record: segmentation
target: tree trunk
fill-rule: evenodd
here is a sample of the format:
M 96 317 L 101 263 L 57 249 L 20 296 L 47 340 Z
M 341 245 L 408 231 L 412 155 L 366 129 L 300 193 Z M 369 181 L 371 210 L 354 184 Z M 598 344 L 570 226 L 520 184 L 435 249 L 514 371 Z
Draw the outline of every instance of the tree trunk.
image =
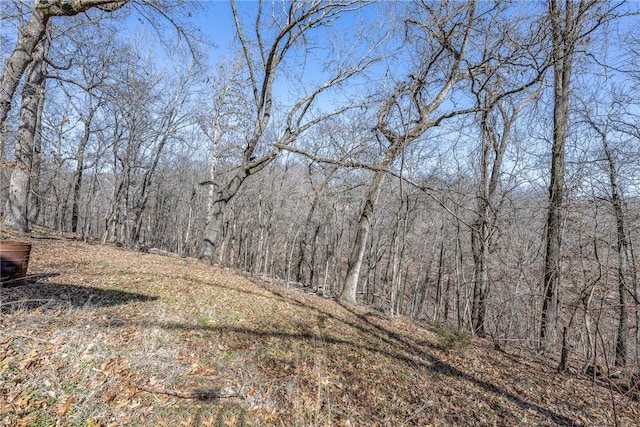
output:
M 41 121 L 39 115 L 42 111 L 42 106 L 44 95 L 44 87 L 46 76 L 46 65 L 45 61 L 46 49 L 46 43 L 42 38 L 33 51 L 33 59 L 26 71 L 26 78 L 22 94 L 22 102 L 20 111 L 19 124 L 15 145 L 15 165 L 10 177 L 9 194 L 4 221 L 4 225 L 10 228 L 27 232 L 29 227 L 29 199 L 32 169 L 34 161 L 35 144 L 39 141 Z
M 557 325 L 559 305 L 558 294 L 561 277 L 561 266 L 562 254 L 561 249 L 563 201 L 564 197 L 565 147 L 569 116 L 569 104 L 570 84 L 573 56 L 577 36 L 576 29 L 578 22 L 574 22 L 573 2 L 569 0 L 565 3 L 565 11 L 560 10 L 556 0 L 551 0 L 550 5 L 550 16 L 552 31 L 552 50 L 554 99 L 553 122 L 553 137 L 551 157 L 551 169 L 549 189 L 549 202 L 546 226 L 546 248 L 544 268 L 544 292 L 540 328 L 540 348 L 544 348 L 549 343 L 554 342 L 557 336 Z M 566 18 L 563 22 L 563 14 Z
M 442 291 L 444 275 L 445 259 L 445 254 L 446 254 L 444 242 L 444 220 L 443 222 L 441 231 L 440 252 L 439 250 L 438 266 L 436 284 L 436 291 L 434 308 L 433 321 L 437 323 L 440 319 L 440 312 L 443 301 L 443 296 L 442 298 L 443 290 Z
M 407 311 L 407 307 L 403 304 L 406 290 L 406 280 L 409 276 L 407 273 L 407 268 L 404 264 L 406 244 L 406 238 L 408 233 L 409 223 L 409 216 L 410 210 L 409 199 L 407 198 L 404 204 L 404 212 L 401 219 L 402 223 L 402 228 L 398 222 L 397 241 L 398 239 L 396 252 L 397 260 L 394 264 L 394 279 L 393 283 L 394 291 L 396 295 L 395 302 L 394 314 L 399 315 L 404 315 Z M 403 207 L 401 202 L 401 208 Z
M 496 186 L 499 174 L 494 173 L 492 178 L 496 179 L 491 187 L 489 180 L 489 154 L 490 138 L 488 126 L 488 119 L 489 111 L 484 111 L 482 119 L 481 175 L 478 189 L 477 200 L 478 205 L 476 215 L 476 219 L 471 230 L 471 246 L 474 262 L 474 281 L 471 318 L 472 330 L 479 337 L 485 337 L 486 296 L 488 291 L 487 257 L 488 253 L 488 235 L 490 224 L 489 215 L 490 201 Z
M 353 242 L 349 258 L 347 274 L 340 297 L 340 300 L 356 305 L 357 287 L 358 281 L 367 241 L 370 230 L 374 207 L 379 195 L 383 177 L 383 173 L 377 172 L 364 204 L 357 226 L 356 236 Z
M 519 112 L 526 102 L 519 104 L 511 113 L 507 112 L 503 105 L 500 101 L 484 100 L 485 107 L 481 119 L 482 139 L 480 180 L 477 193 L 477 201 L 478 205 L 475 220 L 471 232 L 471 246 L 474 262 L 474 282 L 472 306 L 472 329 L 480 338 L 485 336 L 486 301 L 489 291 L 489 283 L 487 267 L 490 236 L 495 224 L 496 213 L 491 210 L 497 209 L 495 201 L 497 189 L 502 169 L 503 158 L 509 142 L 512 126 Z M 500 137 L 492 124 L 491 113 L 494 108 L 498 109 L 502 118 L 502 131 Z
M 71 232 L 76 234 L 79 215 L 79 202 L 82 184 L 84 165 L 84 157 L 86 146 L 89 140 L 90 136 L 91 123 L 95 112 L 95 108 L 91 108 L 88 116 L 84 121 L 84 132 L 79 144 L 76 155 L 76 169 L 73 178 L 73 196 L 71 222 Z
M 427 255 L 428 246 L 426 238 L 423 246 L 419 264 L 419 268 L 416 279 L 413 295 L 413 304 L 411 316 L 416 319 L 422 320 L 424 316 L 424 304 L 426 300 L 427 292 L 429 281 L 429 276 L 431 259 Z M 424 273 L 422 272 L 424 267 Z
M 20 30 L 20 35 L 15 48 L 7 61 L 0 83 L 0 134 L 5 131 L 5 122 L 11 107 L 11 102 L 20 81 L 27 67 L 32 61 L 36 48 L 41 42 L 46 33 L 49 17 L 35 7 L 24 29 Z
M 627 236 L 627 240 L 629 243 L 629 263 L 632 267 L 631 268 L 631 274 L 633 294 L 633 298 L 636 304 L 635 309 L 635 327 L 636 331 L 635 356 L 637 360 L 640 359 L 640 308 L 639 310 L 640 302 L 640 293 L 638 287 L 638 279 L 637 275 L 635 254 L 634 247 L 631 240 Z
M 313 262 L 315 254 L 315 245 L 317 240 L 317 236 L 319 232 L 319 225 L 313 226 L 313 237 L 308 239 L 308 231 L 311 226 L 314 213 L 318 203 L 319 195 L 315 192 L 309 210 L 300 232 L 301 235 L 298 246 L 298 258 L 296 262 L 294 278 L 297 282 L 302 283 L 305 281 L 304 266 L 306 259 L 306 250 L 309 245 L 307 240 L 312 240 L 312 253 L 310 256 L 310 262 Z M 313 268 L 311 268 L 309 278 L 306 285 L 312 287 Z
M 44 108 L 44 97 L 40 97 L 37 116 L 36 133 L 33 144 L 31 168 L 30 176 L 27 214 L 29 223 L 35 223 L 39 220 L 42 204 L 41 174 L 42 172 L 42 115 Z M 44 94 L 44 81 L 41 89 Z
M 105 218 L 105 228 L 102 240 L 103 245 L 107 242 L 114 242 L 117 237 L 117 226 L 120 220 L 121 212 L 121 208 L 124 189 L 124 178 L 122 177 L 117 179 L 115 184 L 112 203 Z
M 347 272 L 342 291 L 340 295 L 340 300 L 352 304 L 356 304 L 357 286 L 361 268 L 375 207 L 377 203 L 382 187 L 386 173 L 380 170 L 376 170 L 371 185 L 370 185 L 362 208 L 360 217 L 357 224 L 356 235 L 351 246 Z M 386 169 L 392 163 L 401 147 L 400 144 L 393 144 L 389 149 L 380 165 L 380 169 Z
M 488 251 L 487 236 L 487 224 L 485 218 L 486 212 L 485 207 L 481 207 L 478 214 L 479 218 L 474 224 L 471 235 L 473 256 L 474 260 L 474 279 L 472 309 L 472 328 L 474 333 L 481 338 L 485 336 L 486 296 L 488 292 L 488 277 L 486 269 L 486 260 Z M 481 206 L 484 203 L 480 202 Z
M 98 0 L 78 0 L 71 2 L 51 2 L 47 3 L 36 1 L 26 25 L 20 31 L 16 45 L 7 61 L 0 80 L 0 136 L 5 130 L 5 122 L 11 107 L 11 102 L 20 81 L 27 67 L 32 60 L 32 55 L 46 34 L 48 23 L 51 16 L 74 16 L 95 7 L 108 11 L 116 10 L 126 4 L 127 0 L 118 1 Z
M 623 210 L 623 200 L 618 187 L 618 183 L 617 172 L 615 162 L 608 144 L 605 133 L 601 133 L 602 141 L 605 154 L 608 164 L 613 209 L 616 221 L 617 237 L 618 275 L 619 318 L 616 343 L 615 356 L 615 366 L 625 366 L 627 362 L 629 327 L 629 317 L 627 307 L 627 292 L 630 292 L 627 282 L 628 274 L 628 260 L 629 252 L 627 236 L 625 229 L 625 218 Z
M 148 202 L 149 194 L 149 190 L 156 170 L 165 146 L 169 138 L 171 130 L 170 125 L 167 129 L 165 134 L 161 136 L 155 148 L 151 162 L 144 175 L 141 187 L 135 201 L 134 208 L 135 214 L 134 227 L 132 233 L 132 244 L 138 246 L 144 243 L 140 241 L 143 216 Z
M 207 221 L 205 225 L 203 245 L 201 251 L 201 258 L 213 262 L 215 253 L 220 235 L 222 230 L 224 214 L 230 200 L 236 195 L 243 183 L 250 174 L 249 168 L 241 167 L 232 179 L 228 181 L 225 187 L 218 191 L 213 193 L 213 197 L 210 201 L 207 217 Z
M 391 245 L 389 259 L 390 268 L 387 269 L 387 273 L 391 272 L 391 278 L 386 280 L 391 284 L 390 295 L 390 314 L 393 316 L 399 314 L 400 296 L 400 258 L 399 249 L 400 241 L 399 243 L 400 235 L 400 220 L 399 215 L 396 215 L 395 222 L 395 229 L 391 241 Z
M 202 249 L 201 258 L 205 260 L 213 260 L 214 258 L 216 247 L 222 229 L 224 214 L 227 205 L 227 201 L 222 198 L 218 198 L 212 205 L 211 209 L 207 217 L 207 221 L 205 226 L 203 247 Z

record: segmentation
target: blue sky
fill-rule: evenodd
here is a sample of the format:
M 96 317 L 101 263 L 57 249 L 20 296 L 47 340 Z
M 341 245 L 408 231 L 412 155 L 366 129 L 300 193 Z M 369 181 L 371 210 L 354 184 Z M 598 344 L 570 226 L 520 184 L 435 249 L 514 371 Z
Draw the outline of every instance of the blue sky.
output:
M 221 60 L 225 60 L 239 51 L 236 40 L 236 31 L 229 1 L 225 0 L 205 1 L 198 2 L 199 8 L 190 11 L 189 17 L 184 19 L 185 23 L 193 29 L 195 28 L 207 42 L 211 43 L 211 47 L 206 47 L 204 51 L 213 67 Z M 379 20 L 381 6 L 369 5 L 359 11 L 342 14 L 337 21 L 333 22 L 328 31 L 323 27 L 318 28 L 307 35 L 315 39 L 318 46 L 328 47 L 328 33 L 339 34 L 340 41 L 347 43 L 355 34 L 355 28 L 359 25 L 363 27 L 370 27 Z M 245 36 L 249 39 L 253 38 L 253 27 L 258 1 L 240 1 L 236 3 L 241 17 L 247 20 L 245 27 Z M 135 38 L 148 37 L 152 38 L 157 36 L 145 20 L 134 14 L 130 19 L 128 26 L 130 34 Z M 166 28 L 162 36 L 168 43 L 176 35 L 175 31 L 166 21 L 160 23 Z M 280 0 L 266 1 L 263 5 L 263 15 L 268 16 L 270 6 L 280 7 L 285 3 Z M 327 55 L 327 49 L 314 49 L 312 53 L 316 55 Z M 303 55 L 297 55 L 292 50 L 288 55 L 289 61 L 298 59 Z M 305 65 L 309 68 L 314 60 L 307 58 Z
M 200 2 L 202 5 L 202 13 L 197 13 L 192 17 L 194 25 L 201 29 L 208 40 L 216 45 L 215 50 L 226 50 L 232 42 L 235 36 L 235 30 L 229 2 L 220 0 L 221 1 L 206 1 Z M 246 1 L 238 3 L 238 8 L 256 8 L 257 2 L 253 1 Z
M 287 61 L 294 73 L 288 74 L 281 69 L 276 82 L 276 91 L 283 95 L 285 90 L 289 92 L 299 90 L 300 81 L 297 81 L 298 77 L 303 78 L 307 90 L 325 82 L 329 78 L 329 74 L 322 72 L 324 62 L 335 59 L 328 48 L 332 37 L 337 44 L 343 42 L 347 44 L 355 38 L 358 27 L 372 29 L 376 23 L 381 22 L 381 10 L 389 4 L 378 5 L 370 4 L 360 10 L 342 14 L 329 28 L 319 27 L 308 34 L 308 39 L 323 49 L 313 49 L 306 55 L 302 55 L 302 51 L 291 50 L 288 54 Z M 200 29 L 203 35 L 213 46 L 206 52 L 212 65 L 222 60 L 229 60 L 238 50 L 238 45 L 234 43 L 236 36 L 236 31 L 229 1 L 204 1 L 199 3 L 201 10 L 195 11 L 189 19 L 190 24 Z M 244 29 L 246 37 L 251 40 L 254 36 L 253 27 L 258 1 L 241 1 L 236 3 L 241 18 L 248 19 Z M 268 17 L 270 7 L 280 8 L 285 3 L 280 0 L 266 1 L 263 5 L 263 16 Z M 343 51 L 337 50 L 342 55 Z M 351 59 L 356 59 L 354 54 Z M 376 37 L 380 34 L 375 32 Z
M 198 27 L 217 44 L 221 47 L 225 46 L 232 40 L 235 35 L 235 29 L 231 12 L 230 4 L 228 0 L 215 0 L 211 1 L 203 1 L 199 2 L 202 8 L 202 13 L 197 13 L 192 17 L 194 24 Z M 371 4 L 357 12 L 344 14 L 335 25 L 342 27 L 348 30 L 349 26 L 354 23 L 356 19 L 378 20 L 380 16 L 378 12 L 380 6 Z M 258 1 L 246 0 L 248 1 L 238 1 L 236 4 L 238 9 L 241 14 L 257 11 Z M 272 5 L 278 6 L 281 2 L 278 0 L 268 1 L 263 4 L 263 11 L 268 11 Z

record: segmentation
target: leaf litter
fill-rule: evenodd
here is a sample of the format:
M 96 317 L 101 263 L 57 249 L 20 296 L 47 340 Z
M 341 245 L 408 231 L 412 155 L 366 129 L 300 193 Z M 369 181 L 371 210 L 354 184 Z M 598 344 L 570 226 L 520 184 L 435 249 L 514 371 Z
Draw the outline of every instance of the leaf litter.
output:
M 42 238 L 25 237 L 33 242 L 28 285 L 2 289 L 0 328 L 0 426 L 61 425 L 65 426 L 192 425 L 415 426 L 572 425 L 578 426 L 637 425 L 640 415 L 640 404 L 622 392 L 611 393 L 607 384 L 575 373 L 557 374 L 554 368 L 557 361 L 538 358 L 528 350 L 510 347 L 498 352 L 487 341 L 472 339 L 461 348 L 442 348 L 437 327 L 403 317 L 385 318 L 366 307 L 354 307 L 269 283 L 195 260 L 132 252 L 119 248 L 81 242 L 62 237 Z

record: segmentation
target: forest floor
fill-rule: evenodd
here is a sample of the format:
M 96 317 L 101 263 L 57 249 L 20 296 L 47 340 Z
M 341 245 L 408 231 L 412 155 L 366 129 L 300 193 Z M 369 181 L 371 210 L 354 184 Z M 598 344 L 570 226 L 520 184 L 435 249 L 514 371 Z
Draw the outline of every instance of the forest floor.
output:
M 280 426 L 491 426 L 496 425 L 637 426 L 640 422 L 640 403 L 603 378 L 593 379 L 579 373 L 578 366 L 565 374 L 556 373 L 557 359 L 540 357 L 529 351 L 508 347 L 498 352 L 488 340 L 471 339 L 452 330 L 399 317 L 387 320 L 369 308 L 348 306 L 293 289 L 264 282 L 194 260 L 132 252 L 114 247 L 85 243 L 42 232 L 24 236 L 3 233 L 0 238 L 18 238 L 33 242 L 28 285 L 2 289 L 0 328 L 0 426 Z

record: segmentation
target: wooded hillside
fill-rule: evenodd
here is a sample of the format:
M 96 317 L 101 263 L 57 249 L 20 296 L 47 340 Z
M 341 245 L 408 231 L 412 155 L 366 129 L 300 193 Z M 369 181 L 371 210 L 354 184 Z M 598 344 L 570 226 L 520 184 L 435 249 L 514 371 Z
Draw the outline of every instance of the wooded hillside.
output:
M 333 425 L 370 426 L 489 426 L 494 425 L 635 426 L 640 416 L 637 390 L 628 391 L 619 379 L 581 374 L 579 363 L 571 363 L 569 372 L 558 373 L 556 356 L 541 357 L 514 342 L 497 349 L 490 340 L 472 338 L 443 324 L 420 322 L 404 316 L 390 318 L 371 307 L 355 307 L 306 293 L 303 289 L 272 284 L 194 260 L 140 253 L 94 243 L 84 243 L 38 232 L 33 244 L 28 285 L 2 289 L 0 331 L 0 426 L 149 426 Z
M 339 301 L 352 310 L 371 310 L 418 325 L 433 324 L 505 347 L 512 345 L 533 350 L 559 369 L 619 371 L 627 379 L 640 372 L 640 290 L 637 251 L 640 235 L 640 47 L 637 2 L 574 1 L 522 2 L 376 2 L 351 0 L 268 2 L 109 1 L 105 0 L 0 1 L 0 231 L 25 233 L 43 227 L 83 241 L 145 252 L 170 253 Z

